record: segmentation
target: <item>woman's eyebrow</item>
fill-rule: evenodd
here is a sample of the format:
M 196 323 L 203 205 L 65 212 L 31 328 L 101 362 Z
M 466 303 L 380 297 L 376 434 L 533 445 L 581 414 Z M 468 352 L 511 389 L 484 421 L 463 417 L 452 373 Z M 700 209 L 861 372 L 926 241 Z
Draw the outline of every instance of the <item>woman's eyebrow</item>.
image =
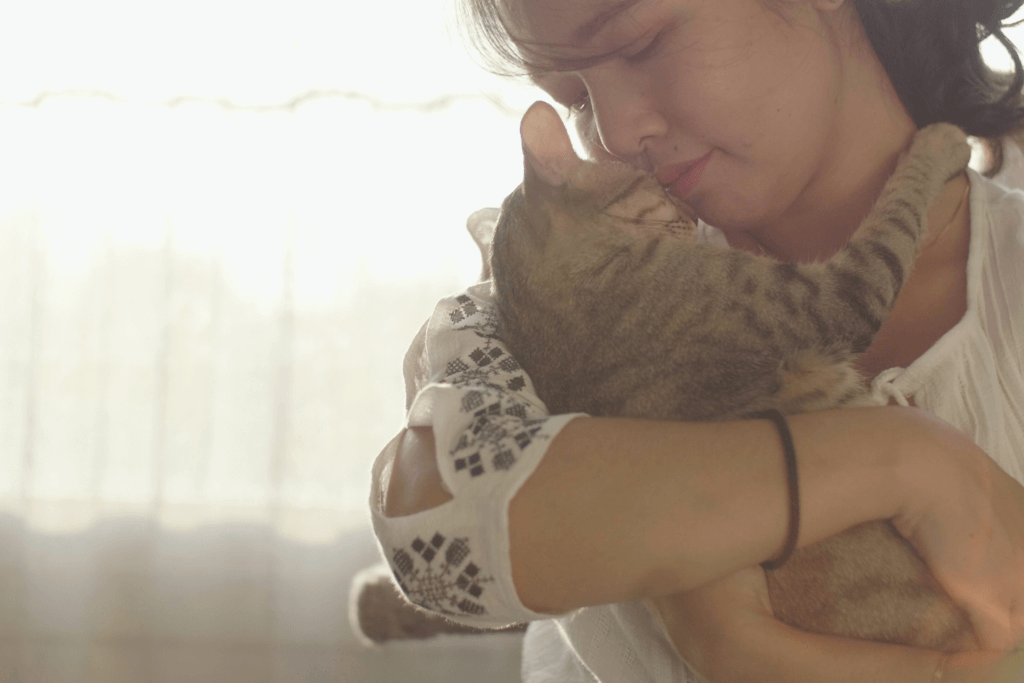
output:
M 598 13 L 594 17 L 577 28 L 573 35 L 573 43 L 581 45 L 586 43 L 601 31 L 604 26 L 617 16 L 644 0 L 619 0 L 621 1 Z

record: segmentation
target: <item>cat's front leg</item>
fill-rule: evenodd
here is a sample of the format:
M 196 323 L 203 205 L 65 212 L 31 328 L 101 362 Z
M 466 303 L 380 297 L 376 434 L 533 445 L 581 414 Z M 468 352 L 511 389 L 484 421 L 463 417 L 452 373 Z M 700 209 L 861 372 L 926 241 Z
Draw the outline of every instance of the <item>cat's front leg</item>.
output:
M 935 124 L 918 132 L 908 152 L 902 157 L 893 176 L 887 181 L 877 202 L 845 247 L 823 264 L 774 264 L 772 298 L 780 304 L 765 310 L 774 312 L 781 324 L 788 324 L 780 308 L 805 312 L 799 318 L 807 322 L 801 330 L 793 326 L 789 337 L 812 341 L 798 344 L 793 348 L 859 354 L 869 347 L 912 270 L 922 238 L 926 231 L 928 211 L 938 198 L 949 180 L 963 172 L 970 158 L 970 148 L 962 131 L 949 124 Z
M 963 173 L 970 159 L 971 151 L 964 133 L 953 124 L 937 123 L 920 130 L 915 136 L 908 151 L 901 158 L 893 175 L 889 178 L 873 208 L 844 248 L 827 263 L 826 271 L 839 288 L 836 294 L 860 298 L 854 309 L 864 311 L 866 317 L 879 321 L 884 319 L 911 272 L 922 240 L 927 230 L 927 213 L 941 195 L 948 182 Z

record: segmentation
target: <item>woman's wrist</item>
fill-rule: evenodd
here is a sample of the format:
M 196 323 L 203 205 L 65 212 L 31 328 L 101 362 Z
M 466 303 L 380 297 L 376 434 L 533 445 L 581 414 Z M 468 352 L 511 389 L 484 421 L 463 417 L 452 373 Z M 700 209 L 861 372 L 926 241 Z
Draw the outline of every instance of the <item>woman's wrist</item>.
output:
M 907 452 L 915 450 L 908 444 L 917 437 L 907 425 L 915 419 L 907 413 L 910 409 L 888 407 L 835 410 L 792 415 L 788 418 L 799 464 L 802 519 L 798 547 L 803 547 L 832 536 L 863 522 L 891 518 L 908 505 L 907 494 L 899 482 L 911 468 Z

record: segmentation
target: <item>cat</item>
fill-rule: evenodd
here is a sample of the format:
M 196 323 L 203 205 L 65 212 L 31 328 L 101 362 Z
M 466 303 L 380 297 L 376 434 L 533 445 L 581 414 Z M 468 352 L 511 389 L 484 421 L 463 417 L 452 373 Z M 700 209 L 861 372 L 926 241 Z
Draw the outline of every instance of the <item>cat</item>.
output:
M 822 264 L 784 264 L 744 251 L 695 242 L 696 224 L 691 209 L 665 192 L 655 177 L 622 163 L 579 160 L 558 114 L 549 104 L 537 103 L 523 118 L 524 181 L 503 203 L 489 253 L 500 334 L 552 413 L 584 412 L 591 415 L 698 421 L 738 419 L 773 407 L 785 413 L 873 404 L 853 362 L 871 343 L 912 268 L 925 227 L 926 212 L 948 181 L 964 171 L 971 155 L 964 133 L 948 123 L 920 129 L 871 211 L 843 249 Z M 802 630 L 958 652 L 980 647 L 965 611 L 953 603 L 913 549 L 888 522 L 870 522 L 796 552 L 783 567 L 766 572 L 774 616 Z

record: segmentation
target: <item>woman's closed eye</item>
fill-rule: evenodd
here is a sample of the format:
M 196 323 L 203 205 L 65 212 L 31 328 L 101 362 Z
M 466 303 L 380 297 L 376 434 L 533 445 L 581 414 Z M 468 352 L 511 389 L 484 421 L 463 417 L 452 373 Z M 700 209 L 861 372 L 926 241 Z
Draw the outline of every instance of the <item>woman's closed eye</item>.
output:
M 631 64 L 638 64 L 642 63 L 656 55 L 661 44 L 664 31 L 658 33 L 645 45 L 639 49 L 624 56 L 624 60 Z
M 665 32 L 660 30 L 648 42 L 638 49 L 624 54 L 620 58 L 630 65 L 639 65 L 656 56 L 662 44 L 662 39 Z M 570 102 L 567 106 L 570 118 L 591 112 L 591 105 L 589 92 L 583 91 L 579 96 Z
M 585 92 L 568 106 L 569 116 L 570 118 L 590 112 L 590 98 L 589 93 Z

